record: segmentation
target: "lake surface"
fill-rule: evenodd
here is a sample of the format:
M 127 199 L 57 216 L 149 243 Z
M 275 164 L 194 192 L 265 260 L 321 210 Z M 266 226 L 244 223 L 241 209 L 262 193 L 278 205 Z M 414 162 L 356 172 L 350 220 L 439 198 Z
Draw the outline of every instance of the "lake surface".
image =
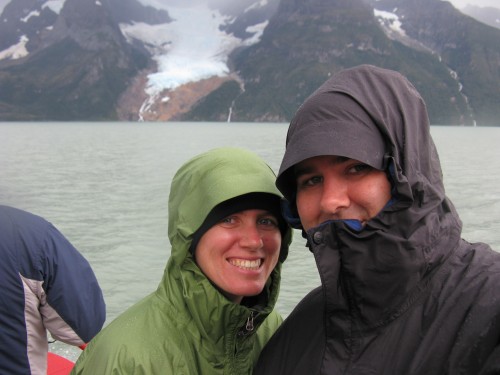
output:
M 107 305 L 107 323 L 139 299 L 155 290 L 161 278 L 170 250 L 167 234 L 167 206 L 170 181 L 176 171 L 187 159 L 211 148 L 228 145 L 247 148 L 257 153 L 277 172 L 284 150 L 287 124 L 260 123 L 5 123 L 0 123 L 0 203 L 13 205 L 42 216 L 54 223 L 91 263 L 103 290 Z M 500 128 L 440 127 L 435 125 L 431 130 L 440 155 L 447 193 L 454 203 L 464 223 L 463 237 L 471 241 L 488 242 L 495 250 L 500 250 Z M 296 231 L 290 254 L 284 266 L 282 286 L 278 303 L 279 310 L 285 317 L 306 293 L 320 284 L 313 257 L 305 247 L 300 232 Z M 51 350 L 75 359 L 79 350 L 58 343 L 51 345 Z

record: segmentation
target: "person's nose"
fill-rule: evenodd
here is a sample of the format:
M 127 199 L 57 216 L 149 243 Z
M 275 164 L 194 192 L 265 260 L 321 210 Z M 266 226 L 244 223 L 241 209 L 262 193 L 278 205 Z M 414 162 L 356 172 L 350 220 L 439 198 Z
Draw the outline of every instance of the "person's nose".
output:
M 255 250 L 259 249 L 263 247 L 263 243 L 262 236 L 255 223 L 249 224 L 244 227 L 241 234 L 240 243 L 241 246 L 248 249 Z
M 345 208 L 349 207 L 350 201 L 347 184 L 340 179 L 330 178 L 324 179 L 323 189 L 320 204 L 320 209 L 324 215 L 337 215 Z

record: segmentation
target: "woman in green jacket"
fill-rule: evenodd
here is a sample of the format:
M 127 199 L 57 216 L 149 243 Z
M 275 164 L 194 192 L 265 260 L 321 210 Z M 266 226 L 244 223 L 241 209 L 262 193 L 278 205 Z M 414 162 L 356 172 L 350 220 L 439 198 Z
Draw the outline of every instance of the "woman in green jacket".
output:
M 262 348 L 281 323 L 281 317 L 273 310 L 278 296 L 282 263 L 286 258 L 291 238 L 291 231 L 280 215 L 280 193 L 275 189 L 275 174 L 258 156 L 245 150 L 233 148 L 219 148 L 196 156 L 181 167 L 172 181 L 169 202 L 169 237 L 172 247 L 163 278 L 157 290 L 130 308 L 112 322 L 91 341 L 76 363 L 71 374 L 173 374 L 177 375 L 250 374 Z

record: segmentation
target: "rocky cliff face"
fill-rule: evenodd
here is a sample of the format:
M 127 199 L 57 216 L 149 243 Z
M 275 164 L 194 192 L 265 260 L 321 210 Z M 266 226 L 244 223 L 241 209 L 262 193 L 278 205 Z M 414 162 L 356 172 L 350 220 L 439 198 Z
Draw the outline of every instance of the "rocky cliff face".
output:
M 105 120 L 116 119 L 115 105 L 118 97 L 125 89 L 140 68 L 147 64 L 147 57 L 127 43 L 104 1 L 84 0 L 67 0 L 58 14 L 38 1 L 21 0 L 12 2 L 6 6 L 3 16 L 8 20 L 5 25 L 0 24 L 1 44 L 5 46 L 17 38 L 26 40 L 24 53 L 13 59 L 3 59 L 0 64 L 0 113 L 3 120 Z
M 406 34 L 431 49 L 433 54 L 438 56 L 440 63 L 447 68 L 458 85 L 459 93 L 450 99 L 455 101 L 461 98 L 465 99 L 467 112 L 460 111 L 460 120 L 468 122 L 469 117 L 480 124 L 498 124 L 500 109 L 496 103 L 500 102 L 500 45 L 497 41 L 500 37 L 500 30 L 492 28 L 465 15 L 453 8 L 451 4 L 445 1 L 423 0 L 381 0 L 371 2 L 381 9 L 390 10 L 396 9 L 395 13 L 403 21 L 402 27 Z

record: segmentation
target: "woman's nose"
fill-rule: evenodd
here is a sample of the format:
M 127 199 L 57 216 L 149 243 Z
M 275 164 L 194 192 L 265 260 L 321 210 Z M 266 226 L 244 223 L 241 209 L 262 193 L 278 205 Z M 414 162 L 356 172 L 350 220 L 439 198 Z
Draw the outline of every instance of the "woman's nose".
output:
M 256 224 L 247 225 L 242 229 L 240 241 L 240 245 L 243 247 L 253 249 L 258 249 L 262 247 L 263 243 L 262 236 L 257 227 Z

